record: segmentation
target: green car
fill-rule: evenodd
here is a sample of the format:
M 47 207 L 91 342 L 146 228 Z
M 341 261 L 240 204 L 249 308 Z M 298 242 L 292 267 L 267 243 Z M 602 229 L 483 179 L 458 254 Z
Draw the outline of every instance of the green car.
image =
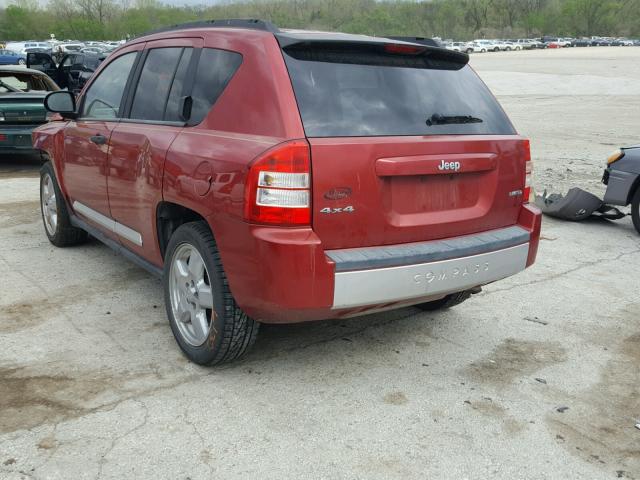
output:
M 6 153 L 29 152 L 33 150 L 31 136 L 32 131 L 40 125 L 48 121 L 48 115 L 44 107 L 44 98 L 48 93 L 59 89 L 55 82 L 45 74 L 39 71 L 25 68 L 20 66 L 0 66 L 0 155 Z

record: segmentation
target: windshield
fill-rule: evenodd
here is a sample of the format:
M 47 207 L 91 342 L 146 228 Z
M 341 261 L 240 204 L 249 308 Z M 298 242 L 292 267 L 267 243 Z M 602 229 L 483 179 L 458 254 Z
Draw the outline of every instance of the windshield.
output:
M 451 68 L 441 63 L 432 68 L 409 66 L 405 68 L 396 58 L 392 60 L 394 66 L 386 66 L 384 54 L 374 61 L 367 56 L 367 64 L 357 64 L 358 58 L 330 55 L 325 62 L 322 53 L 315 50 L 312 55 L 293 53 L 297 58 L 285 51 L 285 58 L 298 104 L 306 135 L 310 137 L 387 136 L 404 135 L 483 134 L 515 135 L 514 128 L 491 93 L 469 66 Z

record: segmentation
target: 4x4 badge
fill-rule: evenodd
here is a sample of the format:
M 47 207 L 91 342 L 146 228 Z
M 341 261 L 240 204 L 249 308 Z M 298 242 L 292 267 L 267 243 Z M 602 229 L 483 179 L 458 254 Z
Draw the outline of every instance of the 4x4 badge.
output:
M 353 213 L 355 210 L 353 206 L 345 206 L 347 207 L 335 208 L 331 208 L 327 207 L 320 210 L 320 213 L 327 214 L 349 213 Z

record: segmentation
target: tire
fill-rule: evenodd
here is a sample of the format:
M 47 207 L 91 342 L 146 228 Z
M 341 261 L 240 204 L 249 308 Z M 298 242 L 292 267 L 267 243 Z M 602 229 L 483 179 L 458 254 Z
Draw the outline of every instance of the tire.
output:
M 468 290 L 464 291 L 451 294 L 446 296 L 441 299 L 435 301 L 414 305 L 424 311 L 430 311 L 443 310 L 448 309 L 460 304 L 468 299 L 473 294 L 472 290 Z
M 41 214 L 46 235 L 51 243 L 57 247 L 67 247 L 80 244 L 86 241 L 88 237 L 87 232 L 72 225 L 66 203 L 59 187 L 51 162 L 47 161 L 41 168 L 40 173 L 40 202 Z
M 24 59 L 19 59 L 18 61 L 18 65 L 22 65 L 21 66 L 26 64 L 26 63 Z
M 638 186 L 632 199 L 631 206 L 631 212 L 633 224 L 638 233 L 640 233 L 640 186 Z
M 482 50 L 481 48 L 481 53 L 486 53 L 487 51 L 487 50 L 483 48 Z
M 237 305 L 231 293 L 213 235 L 204 221 L 183 224 L 171 236 L 165 257 L 163 279 L 166 309 L 172 331 L 177 342 L 183 352 L 192 362 L 202 365 L 214 365 L 238 359 L 250 350 L 256 339 L 260 324 L 247 316 Z

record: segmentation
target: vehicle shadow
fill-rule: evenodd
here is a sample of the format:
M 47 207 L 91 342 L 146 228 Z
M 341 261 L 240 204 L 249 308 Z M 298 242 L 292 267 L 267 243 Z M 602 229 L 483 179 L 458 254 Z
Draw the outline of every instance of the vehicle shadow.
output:
M 10 154 L 0 154 L 0 178 L 34 177 L 38 177 L 40 168 L 42 164 L 41 158 L 38 154 L 28 153 L 14 153 Z
M 399 336 L 398 341 L 402 344 L 414 339 L 416 334 L 414 328 L 421 324 L 424 329 L 423 333 L 428 335 L 433 325 L 420 309 L 413 307 L 407 307 L 393 310 L 339 320 L 325 320 L 295 324 L 262 324 L 254 348 L 240 364 L 255 361 L 263 362 L 280 357 L 285 357 L 295 352 L 339 341 L 332 347 L 344 352 L 357 350 L 361 348 L 370 349 L 372 343 L 379 343 L 378 337 L 383 337 L 390 350 L 395 342 L 391 337 Z M 318 354 L 323 356 L 322 349 Z M 367 337 L 364 342 L 361 337 Z

